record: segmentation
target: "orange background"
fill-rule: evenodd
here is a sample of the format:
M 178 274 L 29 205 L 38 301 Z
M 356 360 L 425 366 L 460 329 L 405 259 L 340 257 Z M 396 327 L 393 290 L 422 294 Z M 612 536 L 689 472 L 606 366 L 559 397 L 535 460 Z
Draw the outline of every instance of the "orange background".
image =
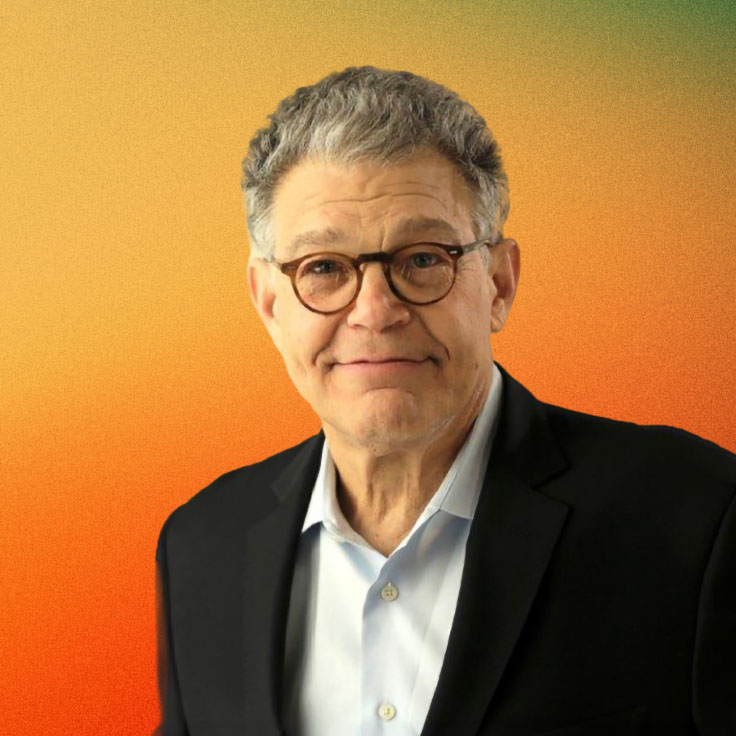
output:
M 729 2 L 498 2 L 386 0 L 340 5 L 323 2 L 51 2 L 6 1 L 0 14 L 0 242 L 1 252 L 0 465 L 2 472 L 0 555 L 0 734 L 145 734 L 156 725 L 154 555 L 158 530 L 170 511 L 220 474 L 294 444 L 318 430 L 318 420 L 294 391 L 248 300 L 245 275 L 248 247 L 239 191 L 240 165 L 250 138 L 282 97 L 334 70 L 365 63 L 414 71 L 454 88 L 483 114 L 501 144 L 511 186 L 511 214 L 505 231 L 522 245 L 522 279 L 511 318 L 494 345 L 495 357 L 540 398 L 580 410 L 638 422 L 678 425 L 736 451 L 734 372 L 736 365 L 735 137 L 736 14 Z

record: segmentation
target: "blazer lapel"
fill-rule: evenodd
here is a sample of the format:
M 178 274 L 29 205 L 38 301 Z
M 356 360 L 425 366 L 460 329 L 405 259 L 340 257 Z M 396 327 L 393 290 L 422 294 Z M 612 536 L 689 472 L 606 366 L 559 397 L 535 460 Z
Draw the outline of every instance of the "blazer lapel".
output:
M 500 419 L 483 487 L 467 542 L 465 564 L 455 616 L 439 680 L 421 736 L 475 736 L 499 683 L 525 622 L 566 517 L 568 506 L 534 491 L 534 487 L 563 470 L 567 464 L 551 432 L 542 405 L 501 368 L 504 380 Z
M 244 655 L 243 659 L 244 673 L 246 722 L 258 736 L 274 736 L 282 733 L 279 716 L 279 699 L 284 651 L 285 632 L 296 551 L 302 525 L 318 469 L 324 435 L 320 433 L 305 442 L 303 447 L 272 484 L 274 509 L 249 529 L 246 537 L 243 579 L 244 611 L 243 622 Z

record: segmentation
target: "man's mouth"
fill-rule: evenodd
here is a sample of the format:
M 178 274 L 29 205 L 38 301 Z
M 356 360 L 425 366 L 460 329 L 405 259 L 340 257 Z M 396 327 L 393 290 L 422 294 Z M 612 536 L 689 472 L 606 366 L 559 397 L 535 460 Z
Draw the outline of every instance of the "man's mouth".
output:
M 346 362 L 336 362 L 333 367 L 339 368 L 349 372 L 360 374 L 374 374 L 378 375 L 390 373 L 394 373 L 407 372 L 419 369 L 429 362 L 429 357 L 421 360 L 400 357 L 390 357 L 392 358 L 372 359 L 364 359 Z

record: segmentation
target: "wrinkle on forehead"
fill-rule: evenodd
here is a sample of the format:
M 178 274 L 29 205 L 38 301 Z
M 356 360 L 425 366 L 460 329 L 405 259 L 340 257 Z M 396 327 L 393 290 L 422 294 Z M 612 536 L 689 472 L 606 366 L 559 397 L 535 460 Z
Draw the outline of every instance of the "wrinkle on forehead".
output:
M 430 217 L 419 215 L 400 220 L 397 226 L 391 230 L 391 239 L 395 246 L 402 245 L 404 240 L 415 240 L 420 237 L 429 240 L 455 245 L 459 244 L 462 238 L 456 227 L 446 220 L 438 217 Z M 326 248 L 351 242 L 351 236 L 341 229 L 333 227 L 327 227 L 322 229 L 310 230 L 296 235 L 290 242 L 286 252 L 288 258 L 295 257 L 299 250 L 306 247 L 322 247 Z
M 323 162 L 304 161 L 286 174 L 274 202 L 273 215 L 285 258 L 292 258 L 304 247 L 328 248 L 343 243 L 356 243 L 356 235 L 368 235 L 384 248 L 404 244 L 400 240 L 413 237 L 455 244 L 461 243 L 466 237 L 463 232 L 470 223 L 471 192 L 459 171 L 444 157 L 431 155 L 387 170 L 367 162 L 346 167 Z M 383 199 L 386 203 L 385 208 L 380 207 Z
M 364 196 L 341 196 L 337 194 L 330 196 L 324 190 L 318 189 L 312 193 L 303 194 L 301 198 L 301 209 L 305 211 L 334 204 L 353 203 L 365 204 L 385 198 L 395 199 L 405 197 L 429 198 L 439 203 L 446 210 L 450 204 L 454 204 L 456 209 L 460 199 L 464 204 L 467 198 L 466 192 L 461 190 L 458 182 L 451 182 L 455 185 L 450 189 L 448 187 L 422 180 L 401 180 L 403 181 L 381 183 L 383 191 L 376 193 L 368 193 Z M 403 189 L 408 186 L 413 188 L 409 191 L 391 191 L 397 189 Z M 370 186 L 374 182 L 369 179 L 365 184 Z M 351 186 L 357 183 L 351 180 Z M 457 194 L 461 194 L 458 199 Z

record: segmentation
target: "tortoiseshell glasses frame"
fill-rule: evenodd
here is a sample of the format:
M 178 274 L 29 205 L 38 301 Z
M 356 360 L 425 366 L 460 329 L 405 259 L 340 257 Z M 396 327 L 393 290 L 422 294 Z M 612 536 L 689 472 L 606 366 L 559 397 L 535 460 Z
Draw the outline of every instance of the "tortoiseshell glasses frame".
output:
M 326 251 L 310 253 L 294 260 L 282 262 L 272 258 L 266 260 L 278 267 L 280 271 L 290 278 L 293 290 L 297 298 L 304 307 L 313 312 L 325 315 L 335 314 L 342 311 L 352 304 L 359 294 L 362 285 L 363 271 L 359 268 L 363 263 L 378 262 L 382 264 L 385 277 L 391 292 L 400 299 L 408 303 L 421 306 L 436 303 L 445 298 L 454 285 L 457 274 L 457 263 L 460 258 L 484 246 L 492 248 L 499 243 L 488 236 L 466 245 L 449 245 L 431 242 L 422 242 L 412 243 L 390 252 L 381 251 L 363 254 L 353 257 L 343 253 Z M 429 246 L 443 250 L 451 260 L 453 268 L 452 278 L 442 294 L 429 300 L 419 301 L 407 298 L 397 287 L 392 277 L 391 266 L 396 258 L 409 249 L 416 249 L 422 246 Z M 331 257 L 340 259 L 345 263 L 350 263 L 356 275 L 354 293 L 341 307 L 329 310 L 320 310 L 305 301 L 297 287 L 297 277 L 301 264 L 309 259 L 327 260 Z

